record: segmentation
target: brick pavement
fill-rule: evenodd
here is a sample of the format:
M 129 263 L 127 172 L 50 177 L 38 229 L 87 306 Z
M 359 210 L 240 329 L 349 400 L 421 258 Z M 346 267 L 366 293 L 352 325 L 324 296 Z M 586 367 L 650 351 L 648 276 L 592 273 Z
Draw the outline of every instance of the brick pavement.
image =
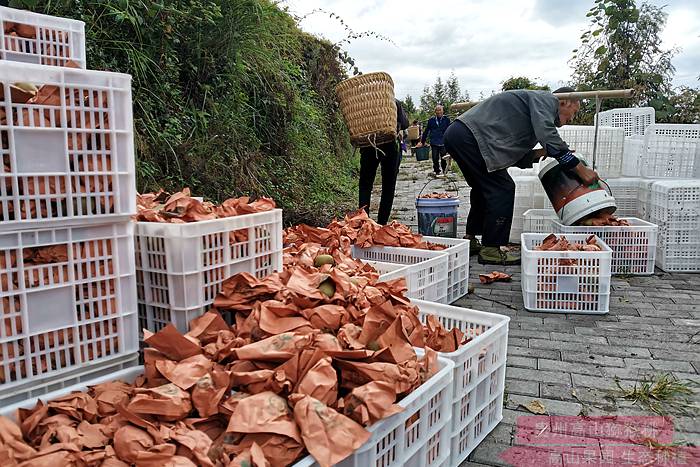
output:
M 614 277 L 612 284 L 610 314 L 598 316 L 532 313 L 524 310 L 520 285 L 520 266 L 499 268 L 514 276 L 512 283 L 496 283 L 486 286 L 479 284 L 478 274 L 494 268 L 481 266 L 472 256 L 470 277 L 473 293 L 457 301 L 454 305 L 511 316 L 509 339 L 504 420 L 475 450 L 463 465 L 508 465 L 498 456 L 512 445 L 517 417 L 530 414 L 521 406 L 537 398 L 543 403 L 551 415 L 655 415 L 628 402 L 609 398 L 617 379 L 624 385 L 632 385 L 646 377 L 668 372 L 680 378 L 700 383 L 700 274 L 667 274 L 657 269 L 653 276 Z M 429 161 L 417 163 L 406 156 L 400 171 L 392 217 L 416 229 L 415 197 L 428 179 L 432 166 Z M 700 418 L 670 411 L 676 430 L 676 439 L 700 444 Z M 437 180 L 429 185 L 427 191 L 443 191 L 452 185 L 448 180 Z M 451 177 L 458 186 L 462 196 L 469 191 L 459 171 Z M 465 207 L 460 210 L 460 236 L 464 233 Z M 700 393 L 696 393 L 693 400 L 700 405 Z M 374 213 L 378 199 L 378 192 L 373 198 Z

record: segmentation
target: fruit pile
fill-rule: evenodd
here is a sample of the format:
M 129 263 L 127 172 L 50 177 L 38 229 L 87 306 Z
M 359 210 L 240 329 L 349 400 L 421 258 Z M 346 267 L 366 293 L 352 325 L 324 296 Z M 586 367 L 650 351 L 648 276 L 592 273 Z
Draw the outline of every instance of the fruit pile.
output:
M 424 194 L 418 197 L 421 199 L 447 199 L 454 198 L 453 196 L 448 193 L 444 193 L 432 192 L 433 193 L 425 194 Z
M 349 249 L 352 244 L 362 248 L 366 248 L 376 245 L 381 246 L 404 247 L 431 250 L 444 250 L 446 246 L 426 242 L 421 235 L 414 234 L 408 226 L 395 221 L 383 226 L 371 219 L 363 209 L 348 213 L 343 220 L 334 220 L 326 228 L 314 227 L 302 224 L 286 229 L 284 233 L 284 245 L 307 243 L 317 243 L 325 247 Z
M 199 200 L 192 197 L 188 187 L 179 192 L 171 194 L 161 190 L 155 193 L 137 194 L 137 213 L 134 220 L 147 222 L 185 223 L 224 218 L 247 214 L 269 211 L 277 207 L 272 199 L 264 198 L 251 202 L 249 197 L 229 198 L 219 205 Z
M 585 226 L 593 227 L 608 226 L 630 226 L 630 223 L 624 219 L 620 219 L 613 215 L 609 213 L 605 213 L 599 212 L 590 217 L 585 218 L 578 223 L 578 225 Z
M 260 280 L 245 272 L 225 280 L 212 310 L 190 322 L 189 332 L 181 335 L 171 324 L 154 334 L 145 331 L 144 375 L 131 382 L 110 382 L 19 412 L 17 425 L 0 417 L 0 458 L 27 466 L 165 466 L 289 466 L 309 452 L 321 466 L 332 466 L 349 455 L 371 437 L 365 427 L 402 409 L 396 403 L 428 380 L 438 370 L 436 350 L 449 352 L 470 341 L 477 334 L 445 329 L 434 316 L 421 323 L 417 308 L 406 299 L 403 279 L 386 283 L 377 281 L 377 272 L 337 250 L 305 243 L 285 248 L 285 269 Z M 425 348 L 425 356 L 419 359 L 415 347 Z

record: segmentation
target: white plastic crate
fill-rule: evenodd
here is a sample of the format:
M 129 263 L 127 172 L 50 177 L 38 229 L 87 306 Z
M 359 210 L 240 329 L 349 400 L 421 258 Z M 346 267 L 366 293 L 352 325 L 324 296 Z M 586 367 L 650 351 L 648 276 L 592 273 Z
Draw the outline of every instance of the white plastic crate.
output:
M 0 86 L 3 86 L 4 98 L 0 98 L 0 154 L 3 164 L 0 180 L 0 229 L 5 231 L 20 228 L 31 228 L 49 220 L 69 221 L 75 224 L 110 222 L 122 215 L 133 215 L 136 209 L 136 200 L 131 91 L 131 77 L 123 74 L 27 64 L 4 61 L 0 67 Z M 11 102 L 10 83 L 31 82 L 40 86 L 44 84 L 56 86 L 59 96 L 65 96 L 58 105 L 23 104 Z
M 617 178 L 605 180 L 609 187 L 615 200 L 617 207 L 615 215 L 619 217 L 636 217 L 639 209 L 639 194 L 640 178 Z
M 452 398 L 452 379 L 454 364 L 447 358 L 438 358 L 439 372 L 413 392 L 397 403 L 405 409 L 401 412 L 378 422 L 367 429 L 372 433 L 372 437 L 353 454 L 337 465 L 341 467 L 400 467 L 448 467 L 450 455 L 449 437 L 451 424 L 450 416 L 450 402 Z M 39 399 L 43 401 L 50 401 L 76 391 L 85 391 L 90 386 L 106 382 L 119 380 L 131 383 L 145 371 L 141 365 L 110 374 L 105 375 L 48 393 L 39 398 L 33 397 L 0 409 L 0 415 L 14 419 L 17 409 L 34 407 Z M 310 455 L 296 463 L 293 467 L 308 467 L 317 465 Z
M 556 213 L 553 209 L 549 208 L 550 209 L 531 209 L 526 211 L 523 216 L 524 222 L 523 233 L 553 233 L 552 221 L 559 219 Z
M 95 380 L 99 378 L 108 381 L 113 380 L 117 374 L 133 372 L 136 367 L 137 375 L 142 373 L 142 368 L 138 367 L 139 356 L 136 352 L 104 362 L 98 362 L 85 367 L 66 372 L 58 376 L 45 379 L 37 379 L 28 384 L 26 389 L 19 387 L 0 394 L 0 416 L 14 418 L 16 408 L 33 408 L 38 399 L 45 400 L 51 400 L 71 392 L 73 387 L 80 387 L 85 384 L 96 384 Z
M 665 272 L 700 272 L 700 242 L 682 245 L 677 244 L 673 245 L 664 245 L 659 247 L 657 254 L 657 266 Z
M 354 453 L 335 466 L 340 467 L 450 467 L 451 402 L 453 397 L 453 382 L 454 364 L 450 359 L 438 357 L 440 368 L 439 372 L 415 390 L 396 403 L 405 409 L 401 412 L 378 422 L 367 428 L 371 433 L 370 439 Z M 292 467 L 318 467 L 312 456 L 308 456 L 298 462 Z
M 599 125 L 611 127 L 624 128 L 625 136 L 640 135 L 644 135 L 645 128 L 655 123 L 655 109 L 652 107 L 639 107 L 637 108 L 618 108 L 600 112 L 598 115 Z
M 656 256 L 658 228 L 655 224 L 633 217 L 622 218 L 629 222 L 630 226 L 602 226 L 598 227 L 588 226 L 567 226 L 558 221 L 553 221 L 554 232 L 568 234 L 595 234 L 613 251 L 611 274 L 642 275 L 648 275 L 653 274 Z
M 425 323 L 428 315 L 435 315 L 447 330 L 456 327 L 468 334 L 478 334 L 470 342 L 451 353 L 440 353 L 440 356 L 451 360 L 455 363 L 453 382 L 451 463 L 452 467 L 460 465 L 480 442 L 489 434 L 502 419 L 502 415 L 508 334 L 509 317 L 491 313 L 415 300 L 411 302 L 419 307 L 421 320 Z
M 595 170 L 604 178 L 620 177 L 622 173 L 622 162 L 625 133 L 623 129 L 604 126 L 599 126 L 595 165 Z M 593 163 L 593 147 L 595 131 L 595 126 L 585 126 L 565 125 L 558 129 L 559 134 L 572 150 L 576 151 L 576 156 L 581 156 L 589 163 Z
M 640 165 L 640 172 L 643 177 L 652 178 L 658 177 L 665 178 L 687 178 L 700 177 L 700 124 L 653 124 L 646 128 L 642 158 Z
M 448 248 L 442 251 L 448 255 L 448 260 L 447 303 L 452 303 L 468 293 L 470 245 L 470 241 L 465 239 L 424 236 L 424 241 L 446 246 Z
M 442 251 L 434 251 L 397 247 L 375 246 L 368 248 L 359 248 L 353 245 L 352 254 L 355 259 L 368 260 L 407 265 L 406 278 L 409 297 L 442 303 L 446 303 L 447 299 L 448 271 L 448 255 Z
M 510 242 L 515 243 L 519 242 L 520 236 L 524 228 L 524 213 L 531 209 L 541 209 L 551 207 L 551 203 L 548 199 L 538 176 L 517 176 L 513 178 L 516 187 L 514 203 L 514 209 L 509 239 Z
M 0 340 L 0 399 L 27 392 L 65 376 L 74 370 L 88 371 L 93 366 L 131 355 L 138 350 L 136 292 L 134 270 L 133 224 L 126 219 L 120 223 L 67 227 L 60 227 L 0 233 L 0 276 L 2 280 Z M 47 255 L 47 246 L 60 253 Z
M 639 135 L 625 137 L 623 151 L 623 160 L 622 175 L 626 177 L 637 177 L 641 176 L 641 170 L 640 163 L 643 157 L 644 143 L 644 136 Z
M 641 218 L 649 221 L 651 220 L 649 215 L 651 211 L 651 188 L 655 182 L 660 179 L 647 179 L 641 178 L 639 184 L 639 200 L 637 216 Z
M 679 216 L 687 218 L 687 217 L 700 216 L 700 179 L 686 179 L 684 180 L 662 180 L 656 181 L 649 186 L 649 196 L 648 201 L 649 205 L 645 213 L 648 219 L 653 222 L 658 223 L 675 220 Z
M 86 68 L 85 39 L 84 22 L 76 20 L 51 16 L 0 6 L 0 22 L 2 26 L 0 30 L 0 59 L 43 65 L 55 65 L 62 66 L 70 59 L 82 68 Z M 14 24 L 29 32 L 23 35 L 34 37 L 22 37 L 14 30 Z
M 603 314 L 609 311 L 612 251 L 603 241 L 596 237 L 597 244 L 603 249 L 599 252 L 549 251 L 534 250 L 546 238 L 548 234 L 522 234 L 521 267 L 521 283 L 525 308 L 532 311 L 564 313 Z M 589 235 L 583 234 L 562 234 L 571 242 L 585 242 Z
M 399 278 L 405 278 L 407 266 L 400 264 L 387 263 L 378 261 L 365 260 L 363 262 L 370 265 L 375 268 L 380 275 L 379 280 L 385 282 L 393 280 Z
M 182 332 L 186 332 L 189 321 L 205 312 L 215 299 L 224 280 L 238 273 L 247 272 L 260 278 L 282 269 L 282 210 L 275 209 L 271 211 L 212 220 L 182 224 L 136 222 L 136 247 L 139 288 L 140 318 L 141 326 L 155 332 L 171 322 Z

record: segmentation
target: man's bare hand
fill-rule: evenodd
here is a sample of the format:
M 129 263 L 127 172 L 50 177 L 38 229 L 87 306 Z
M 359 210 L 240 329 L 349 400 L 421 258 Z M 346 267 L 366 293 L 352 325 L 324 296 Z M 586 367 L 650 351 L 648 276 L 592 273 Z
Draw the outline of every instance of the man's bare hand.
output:
M 574 169 L 576 174 L 581 181 L 587 186 L 595 184 L 599 179 L 597 172 L 587 167 L 580 162 Z

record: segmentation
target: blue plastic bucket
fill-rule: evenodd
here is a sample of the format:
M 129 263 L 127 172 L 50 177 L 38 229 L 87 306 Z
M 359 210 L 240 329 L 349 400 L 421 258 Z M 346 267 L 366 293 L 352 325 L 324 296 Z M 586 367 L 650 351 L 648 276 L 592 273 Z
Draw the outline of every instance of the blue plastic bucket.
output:
M 419 233 L 423 235 L 456 238 L 457 234 L 457 227 L 458 211 L 460 202 L 458 197 L 441 199 L 421 198 L 416 198 L 416 204 Z

